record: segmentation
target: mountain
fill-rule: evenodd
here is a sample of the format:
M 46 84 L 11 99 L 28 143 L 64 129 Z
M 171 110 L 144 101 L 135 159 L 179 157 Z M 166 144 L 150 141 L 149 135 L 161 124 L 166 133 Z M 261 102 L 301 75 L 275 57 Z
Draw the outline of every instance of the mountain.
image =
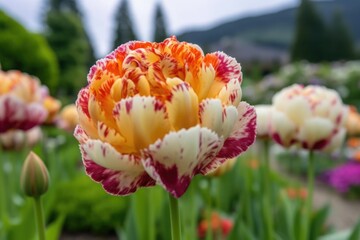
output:
M 274 60 L 282 62 L 284 57 L 291 45 L 295 28 L 297 7 L 286 9 L 273 13 L 266 14 L 259 16 L 248 17 L 225 23 L 207 30 L 186 32 L 178 36 L 179 40 L 197 43 L 206 50 L 211 50 L 217 47 L 223 47 L 224 43 L 229 48 L 244 48 L 244 44 L 259 47 L 273 51 L 274 55 Z M 360 45 L 360 29 L 359 25 L 360 21 L 360 0 L 334 0 L 330 1 L 313 1 L 318 11 L 323 17 L 328 24 L 331 20 L 333 14 L 337 9 L 341 12 L 345 22 L 349 28 L 351 34 L 359 47 Z

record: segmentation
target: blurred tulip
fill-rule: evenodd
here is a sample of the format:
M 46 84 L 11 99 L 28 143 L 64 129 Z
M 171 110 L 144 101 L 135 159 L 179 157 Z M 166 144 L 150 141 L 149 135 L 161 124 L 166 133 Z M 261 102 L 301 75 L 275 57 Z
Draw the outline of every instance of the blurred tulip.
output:
M 10 150 L 20 150 L 26 147 L 30 148 L 36 144 L 42 137 L 42 132 L 40 127 L 34 127 L 29 130 L 25 131 L 19 130 L 8 130 L 7 132 L 0 134 L 0 145 L 3 149 Z
M 350 138 L 349 138 L 347 142 L 347 146 L 350 148 L 356 148 L 360 147 L 360 138 L 352 137 Z
M 237 158 L 232 158 L 227 160 L 219 167 L 213 171 L 208 173 L 207 176 L 214 177 L 219 177 L 221 176 L 232 169 L 236 162 Z
M 215 169 L 228 159 L 236 157 L 248 148 L 255 141 L 256 116 L 254 108 L 241 100 L 241 88 L 242 76 L 240 64 L 221 51 L 204 55 L 199 46 L 184 42 L 178 42 L 174 36 L 159 43 L 134 41 L 123 44 L 91 68 L 88 77 L 88 86 L 80 91 L 77 101 L 79 124 L 75 131 L 75 135 L 79 142 L 86 171 L 91 178 L 101 183 L 107 192 L 117 195 L 126 195 L 135 192 L 137 188 L 159 184 L 176 198 L 183 195 L 195 174 L 206 174 Z
M 44 122 L 47 116 L 47 112 L 42 103 L 43 99 L 42 88 L 38 79 L 27 74 L 16 71 L 12 71 L 4 72 L 0 70 L 0 134 L 12 129 L 28 130 Z
M 212 213 L 211 218 L 211 231 L 214 236 L 214 239 L 218 239 L 219 240 L 224 239 L 228 236 L 231 231 L 233 227 L 233 221 L 230 219 L 221 217 L 218 213 Z M 198 236 L 201 238 L 205 238 L 206 235 L 209 227 L 209 221 L 205 219 L 199 223 L 198 228 Z M 221 237 L 219 238 L 216 237 Z
M 76 126 L 79 122 L 79 119 L 77 111 L 76 106 L 75 104 L 71 104 L 66 106 L 61 110 L 61 111 L 58 117 L 57 122 L 57 126 L 60 128 L 70 132 L 73 132 Z
M 346 123 L 346 127 L 348 135 L 352 136 L 355 135 L 359 135 L 360 133 L 360 115 L 357 110 L 355 106 L 350 106 L 349 108 L 349 112 L 348 117 Z
M 32 152 L 30 152 L 25 161 L 23 165 L 21 176 L 21 187 L 25 195 L 32 197 L 38 197 L 42 195 L 47 192 L 49 184 L 49 176 L 48 171 L 42 160 L 39 157 L 39 156 Z
M 260 164 L 258 160 L 256 159 L 252 159 L 248 161 L 248 165 L 251 169 L 255 170 L 258 169 Z
M 273 139 L 278 143 L 286 147 L 288 147 L 296 143 L 306 149 L 313 150 L 324 150 L 327 146 L 329 151 L 340 147 L 345 135 L 343 128 L 347 113 L 347 108 L 343 106 L 342 102 L 339 96 L 335 91 L 319 86 L 309 86 L 305 87 L 300 85 L 293 85 L 282 90 L 273 97 L 273 106 L 274 110 L 271 117 L 271 134 Z
M 61 102 L 58 100 L 48 95 L 47 95 L 44 100 L 43 103 L 44 108 L 47 110 L 48 114 L 47 118 L 45 122 L 47 124 L 53 124 L 61 107 Z
M 257 127 L 256 131 L 257 133 L 257 137 L 264 138 L 268 138 L 270 135 L 270 125 L 272 106 L 270 105 L 256 105 L 255 108 L 257 116 Z

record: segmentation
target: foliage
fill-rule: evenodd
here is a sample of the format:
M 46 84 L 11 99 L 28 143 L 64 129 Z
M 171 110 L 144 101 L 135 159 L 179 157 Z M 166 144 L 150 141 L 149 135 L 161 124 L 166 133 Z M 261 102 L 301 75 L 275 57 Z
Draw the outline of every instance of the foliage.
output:
M 154 42 L 162 42 L 167 36 L 168 38 L 164 16 L 161 5 L 159 4 L 156 5 L 155 22 L 155 23 Z
M 276 12 L 272 12 L 267 14 L 236 19 L 236 20 L 221 24 L 207 30 L 189 31 L 182 33 L 177 37 L 181 40 L 191 42 L 204 46 L 220 41 L 223 38 L 233 38 L 238 37 L 242 40 L 258 43 L 260 45 L 271 46 L 280 49 L 286 50 L 290 48 L 293 40 L 293 34 L 295 31 L 296 15 L 297 7 L 292 7 Z M 356 0 L 336 0 L 332 1 L 312 1 L 323 18 L 328 24 L 332 14 L 337 9 L 341 10 L 344 17 L 344 21 L 349 28 L 350 33 L 354 38 L 356 43 L 360 44 L 360 28 L 358 27 L 359 17 L 358 10 L 360 7 L 360 1 Z
M 79 16 L 71 12 L 49 11 L 46 18 L 47 27 L 45 33 L 45 35 L 50 45 L 54 50 L 58 58 L 60 71 L 60 82 L 57 87 L 59 93 L 70 95 L 73 95 L 80 90 L 80 88 L 84 86 L 86 82 L 86 75 L 88 71 L 88 60 L 90 57 L 90 47 L 81 20 Z
M 58 77 L 58 64 L 54 53 L 45 40 L 40 35 L 28 32 L 26 29 L 13 19 L 0 10 L 0 65 L 3 70 L 17 69 L 35 76 L 39 78 L 43 84 L 48 85 L 52 90 L 57 85 Z
M 269 104 L 273 95 L 281 89 L 295 83 L 307 85 L 309 84 L 322 85 L 332 89 L 336 89 L 340 95 L 344 103 L 360 106 L 360 100 L 358 96 L 359 89 L 360 69 L 360 61 L 350 61 L 348 62 L 340 63 L 336 62 L 331 64 L 313 64 L 306 62 L 299 62 L 283 66 L 278 72 L 271 74 L 265 77 L 258 83 L 249 81 L 244 87 L 243 95 L 246 100 L 255 104 Z
M 99 186 L 93 183 L 85 174 L 81 174 L 71 181 L 62 183 L 57 189 L 57 203 L 53 210 L 55 215 L 65 214 L 66 218 L 64 226 L 64 230 L 68 232 L 89 232 L 100 234 L 109 233 L 113 232 L 116 226 L 123 225 L 124 220 L 129 203 L 129 198 L 112 196 L 104 192 L 104 190 Z
M 128 1 L 126 0 L 122 0 L 116 13 L 115 20 L 115 27 L 116 25 L 114 36 L 113 45 L 113 49 L 117 48 L 120 45 L 129 41 L 136 40 L 137 38 L 135 33 L 133 29 L 133 25 L 130 12 L 129 13 L 129 8 Z
M 298 12 L 296 30 L 291 53 L 291 57 L 292 61 L 305 60 L 312 62 L 318 62 L 328 59 L 327 52 L 328 47 L 327 45 L 328 41 L 327 35 L 327 31 L 324 23 L 320 15 L 312 4 L 310 0 L 302 0 Z
M 335 11 L 332 22 L 330 26 L 329 32 L 329 36 L 328 40 L 330 44 L 329 51 L 329 60 L 333 61 L 340 60 L 353 59 L 355 56 L 355 49 L 354 45 L 353 40 L 347 27 L 345 23 L 342 15 L 340 11 Z

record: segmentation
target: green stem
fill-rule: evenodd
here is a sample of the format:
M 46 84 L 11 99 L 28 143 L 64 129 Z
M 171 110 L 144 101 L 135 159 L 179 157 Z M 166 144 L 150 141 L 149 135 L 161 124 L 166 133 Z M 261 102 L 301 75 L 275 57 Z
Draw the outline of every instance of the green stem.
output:
M 41 201 L 41 197 L 40 196 L 38 197 L 34 197 L 35 208 L 35 212 L 37 224 L 38 230 L 39 240 L 45 240 L 45 226 L 43 210 Z
M 5 186 L 6 188 L 5 179 L 5 174 L 4 164 L 5 162 L 3 158 L 3 154 L 1 154 L 1 146 L 0 148 L 0 226 L 0 239 L 7 239 L 6 233 L 7 213 L 7 204 L 6 191 Z
M 263 204 L 266 232 L 266 239 L 269 240 L 274 240 L 273 225 L 270 206 L 271 194 L 271 192 L 269 188 L 269 183 L 271 186 L 270 169 L 270 165 L 269 160 L 270 162 L 269 153 L 269 141 L 265 140 L 263 142 L 264 149 L 263 147 L 263 159 L 264 165 L 263 163 L 264 175 L 264 182 L 263 180 L 264 187 L 264 191 Z
M 207 202 L 206 213 L 207 221 L 207 225 L 206 240 L 212 240 L 212 233 L 213 235 L 212 228 L 212 179 L 210 178 L 207 179 L 208 186 L 207 186 L 208 188 L 206 192 Z
M 169 193 L 169 198 L 170 212 L 171 226 L 172 240 L 181 240 L 180 218 L 179 212 L 178 199 L 174 197 Z
M 308 166 L 308 170 L 307 168 L 308 176 L 308 195 L 306 203 L 307 218 L 307 222 L 306 225 L 307 225 L 306 229 L 307 229 L 305 237 L 307 240 L 310 236 L 311 226 L 312 206 L 313 199 L 314 179 L 315 174 L 314 163 L 314 151 L 309 150 L 311 151 L 309 153 Z

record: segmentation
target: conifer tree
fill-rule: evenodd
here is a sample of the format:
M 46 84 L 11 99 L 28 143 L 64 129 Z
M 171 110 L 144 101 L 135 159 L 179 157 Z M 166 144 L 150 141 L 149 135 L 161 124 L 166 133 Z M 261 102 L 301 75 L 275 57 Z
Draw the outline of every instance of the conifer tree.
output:
M 303 60 L 307 60 L 311 62 L 319 62 L 328 59 L 327 47 L 328 48 L 327 42 L 328 43 L 327 31 L 325 25 L 323 21 L 310 0 L 301 0 L 300 7 L 299 5 L 296 26 L 296 31 L 291 51 L 291 60 L 294 61 Z
M 115 18 L 116 27 L 115 32 L 113 43 L 113 48 L 117 48 L 120 45 L 127 42 L 132 40 L 136 40 L 137 38 L 133 29 L 133 26 L 131 16 L 129 12 L 129 8 L 128 1 L 126 0 L 122 0 L 120 4 L 117 12 Z
M 329 59 L 333 61 L 340 60 L 346 60 L 351 59 L 355 57 L 355 52 L 354 43 L 349 31 L 343 19 L 343 17 L 340 11 L 334 12 L 329 35 L 330 45 L 329 51 L 330 53 Z
M 86 75 L 90 66 L 95 62 L 94 50 L 89 37 L 84 27 L 82 19 L 82 14 L 78 7 L 76 0 L 49 0 L 48 5 L 48 11 L 46 15 L 45 22 L 46 25 L 44 33 L 51 47 L 53 48 L 59 62 L 60 74 L 59 78 L 60 82 L 58 92 L 67 95 L 71 95 L 78 91 L 86 82 Z
M 164 19 L 164 17 L 161 5 L 159 3 L 156 5 L 155 20 L 155 24 L 154 41 L 156 42 L 160 42 L 164 40 L 167 36 L 166 25 Z

